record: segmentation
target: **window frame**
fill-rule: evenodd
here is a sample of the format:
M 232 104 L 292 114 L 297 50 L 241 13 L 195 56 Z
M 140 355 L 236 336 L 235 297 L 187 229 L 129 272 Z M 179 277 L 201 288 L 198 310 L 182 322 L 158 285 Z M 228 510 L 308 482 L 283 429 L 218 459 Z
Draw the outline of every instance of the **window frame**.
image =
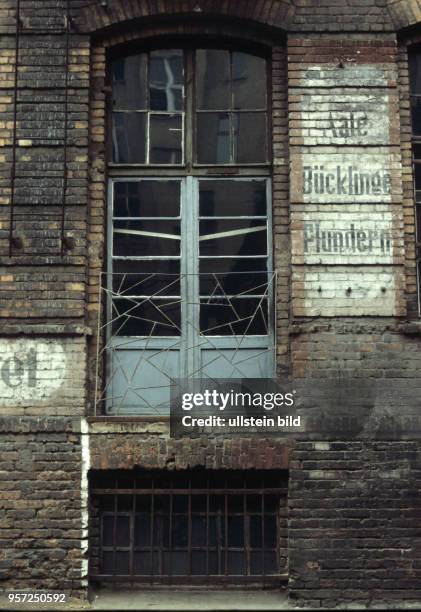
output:
M 282 548 L 283 511 L 286 501 L 287 483 L 285 471 L 259 470 L 255 472 L 219 471 L 204 473 L 197 471 L 173 474 L 154 469 L 148 477 L 133 475 L 129 479 L 103 475 L 99 481 L 93 483 L 90 496 L 92 511 L 96 524 L 98 558 L 95 571 L 90 571 L 90 579 L 99 582 L 167 584 L 172 583 L 189 585 L 202 584 L 265 587 L 278 587 L 288 579 L 280 560 L 288 552 Z M 138 506 L 140 496 L 150 498 L 148 534 L 148 543 L 136 543 L 135 537 L 136 521 L 140 520 Z M 186 573 L 164 572 L 163 556 L 165 552 L 171 556 L 172 552 L 184 552 L 188 557 Z M 186 517 L 188 527 L 187 542 L 183 545 L 175 544 L 172 539 L 174 514 Z M 243 535 L 241 544 L 229 542 L 228 520 L 233 516 L 241 516 L 243 520 Z M 206 523 L 206 544 L 193 543 L 192 531 L 193 516 L 204 516 Z M 120 545 L 117 540 L 117 517 L 129 518 L 128 544 Z M 228 552 L 237 552 L 243 555 L 243 573 L 229 573 Z M 192 561 L 194 552 L 206 552 L 206 574 L 193 574 Z M 144 573 L 136 573 L 134 555 L 139 552 L 149 556 L 151 571 Z M 264 522 L 266 517 L 274 517 L 276 523 L 274 540 L 270 545 L 265 542 Z M 129 572 L 120 574 L 116 572 L 116 551 L 128 554 Z M 261 543 L 258 547 L 251 539 L 252 529 L 251 516 L 261 518 Z M 168 544 L 164 540 L 154 541 L 155 520 L 157 516 L 162 518 L 157 531 L 162 535 L 164 527 L 163 516 L 168 518 Z M 265 552 L 276 554 L 277 570 L 265 573 Z M 104 517 L 112 517 L 112 542 L 104 545 Z M 113 553 L 113 573 L 104 573 L 103 552 Z M 253 552 L 260 555 L 262 573 L 252 573 L 251 556 Z M 206 497 L 206 508 L 201 510 L 194 509 L 192 502 L 196 495 Z M 186 510 L 174 509 L 174 498 L 179 495 L 188 500 Z M 217 553 L 217 573 L 210 573 L 210 552 Z M 215 544 L 210 542 L 210 525 L 213 517 L 217 528 Z M 260 497 L 260 509 L 249 507 L 249 496 Z M 211 508 L 211 496 L 218 496 L 223 503 L 221 508 Z M 265 499 L 269 496 L 277 499 L 275 508 L 267 509 Z M 119 508 L 119 500 L 124 496 L 130 507 Z M 169 502 L 166 510 L 156 504 L 164 498 Z M 242 503 L 236 508 L 229 507 L 234 497 Z M 155 560 L 159 565 L 155 571 Z
M 129 50 L 119 49 L 114 51 L 108 59 L 107 84 L 107 102 L 106 100 L 108 134 L 112 135 L 112 115 L 113 111 L 111 69 L 112 61 L 137 53 L 148 53 L 155 50 L 174 49 L 181 49 L 184 54 L 184 108 L 180 111 L 173 111 L 182 115 L 183 129 L 182 147 L 183 163 L 179 164 L 117 163 L 112 161 L 112 138 L 108 136 L 106 150 L 108 176 L 118 176 L 122 174 L 128 176 L 142 172 L 160 175 L 164 173 L 179 175 L 183 173 L 190 175 L 212 174 L 245 175 L 260 174 L 270 176 L 272 171 L 273 150 L 272 133 L 272 62 L 269 48 L 254 45 L 246 49 L 244 45 L 221 41 L 221 45 L 214 41 L 211 43 L 200 41 L 181 41 L 176 39 L 162 44 L 157 43 L 146 45 L 130 46 Z M 195 52 L 199 49 L 206 49 L 225 50 L 231 53 L 236 52 L 246 53 L 260 57 L 266 61 L 266 109 L 259 112 L 264 112 L 266 117 L 266 162 L 251 163 L 203 164 L 195 162 L 195 145 L 197 133 L 196 88 Z M 147 114 L 161 112 L 148 109 Z M 149 145 L 145 154 L 148 158 Z M 242 112 L 253 112 L 248 109 Z
M 195 45 L 193 39 L 186 39 L 180 45 L 180 40 L 173 39 L 161 44 L 157 41 L 147 45 L 132 44 L 117 47 L 109 50 L 107 61 L 108 71 L 106 117 L 108 128 L 108 136 L 106 143 L 108 186 L 108 202 L 106 256 L 106 288 L 109 293 L 112 269 L 112 190 L 110 186 L 114 181 L 147 179 L 162 180 L 178 179 L 182 182 L 203 179 L 248 179 L 265 180 L 267 197 L 267 274 L 273 276 L 273 213 L 272 204 L 273 150 L 274 144 L 272 134 L 272 48 L 267 46 L 230 43 L 214 41 L 210 44 L 199 39 Z M 161 50 L 162 49 L 182 49 L 185 57 L 184 123 L 186 127 L 182 144 L 186 153 L 185 164 L 118 164 L 112 161 L 112 153 L 111 122 L 113 109 L 110 82 L 111 65 L 113 60 L 145 51 Z M 266 163 L 250 164 L 214 164 L 206 165 L 193 163 L 193 143 L 194 137 L 193 126 L 195 119 L 195 82 L 193 66 L 196 49 L 209 49 L 207 48 L 241 52 L 264 58 L 266 65 L 266 139 L 267 159 Z M 268 309 L 268 332 L 264 335 L 244 336 L 245 340 L 241 346 L 245 348 L 253 348 L 249 342 L 258 342 L 259 352 L 264 343 L 270 354 L 266 376 L 274 378 L 276 370 L 276 285 L 272 277 Z M 108 397 L 101 412 L 107 416 L 116 416 L 148 418 L 162 418 L 162 414 L 156 413 L 152 410 L 146 414 L 130 411 L 115 411 Z M 108 324 L 104 336 L 105 344 L 113 351 L 126 342 L 128 337 L 112 338 Z M 110 361 L 107 356 L 102 362 L 102 373 L 105 386 L 108 390 L 110 371 Z M 219 350 L 230 349 L 229 336 L 208 336 L 213 342 L 216 337 Z M 130 347 L 135 350 L 144 348 L 142 342 L 147 341 L 145 336 L 130 336 Z M 177 336 L 155 338 L 156 345 L 162 348 L 165 342 L 175 343 L 181 337 Z M 187 374 L 195 371 L 193 358 L 190 354 L 187 358 Z M 107 321 L 111 320 L 109 303 L 105 303 L 104 313 Z M 180 253 L 180 274 L 183 273 L 183 255 Z M 197 256 L 197 271 L 199 260 Z

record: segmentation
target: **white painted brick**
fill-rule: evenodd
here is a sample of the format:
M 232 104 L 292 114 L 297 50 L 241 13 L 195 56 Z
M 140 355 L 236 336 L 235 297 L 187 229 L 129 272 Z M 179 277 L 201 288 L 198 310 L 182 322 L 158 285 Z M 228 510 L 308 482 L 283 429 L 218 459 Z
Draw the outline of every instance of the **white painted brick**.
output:
M 0 413 L 5 414 L 18 414 L 20 409 L 24 409 L 24 414 L 82 414 L 85 406 L 86 350 L 86 342 L 84 338 L 51 339 L 46 337 L 34 338 L 5 338 L 0 338 Z
M 404 284 L 404 274 L 403 267 L 390 266 L 386 267 L 377 267 L 362 266 L 339 270 L 335 267 L 321 267 L 317 270 L 293 269 L 293 311 L 295 316 L 399 316 L 404 314 L 403 292 Z

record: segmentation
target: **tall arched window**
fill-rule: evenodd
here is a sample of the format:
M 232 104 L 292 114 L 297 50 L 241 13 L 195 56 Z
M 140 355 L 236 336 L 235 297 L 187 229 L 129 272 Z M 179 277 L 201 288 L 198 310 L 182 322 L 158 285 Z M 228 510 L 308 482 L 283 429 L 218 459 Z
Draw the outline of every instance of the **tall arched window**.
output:
M 271 212 L 268 61 L 263 54 L 253 54 L 230 48 L 167 48 L 143 50 L 110 58 L 111 97 L 109 119 L 109 202 L 107 290 L 108 298 L 106 407 L 107 413 L 152 414 L 168 412 L 170 380 L 178 378 L 258 378 L 274 376 L 274 332 Z

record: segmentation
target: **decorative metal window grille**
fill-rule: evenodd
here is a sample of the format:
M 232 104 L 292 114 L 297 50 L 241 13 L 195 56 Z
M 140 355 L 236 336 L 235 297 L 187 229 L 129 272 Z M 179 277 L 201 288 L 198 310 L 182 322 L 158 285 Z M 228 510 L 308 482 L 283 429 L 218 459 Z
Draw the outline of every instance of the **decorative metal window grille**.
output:
M 279 584 L 284 577 L 286 559 L 285 550 L 286 525 L 285 520 L 286 479 L 284 472 L 213 472 L 165 473 L 156 471 L 135 476 L 105 476 L 95 481 L 92 497 L 98 519 L 99 545 L 99 556 L 95 578 L 99 580 L 158 582 L 173 579 L 180 582 L 196 582 L 211 581 Z

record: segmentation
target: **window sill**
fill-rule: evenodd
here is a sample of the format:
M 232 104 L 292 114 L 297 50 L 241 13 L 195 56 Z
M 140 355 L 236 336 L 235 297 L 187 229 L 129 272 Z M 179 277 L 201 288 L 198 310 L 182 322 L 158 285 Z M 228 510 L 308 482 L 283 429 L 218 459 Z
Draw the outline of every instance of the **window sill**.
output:
M 118 591 L 104 590 L 92 592 L 91 609 L 96 610 L 147 610 L 164 611 L 179 610 L 188 611 L 205 609 L 214 611 L 221 610 L 291 610 L 285 590 L 276 589 L 268 591 L 260 590 L 239 590 L 233 589 L 215 590 L 208 584 L 201 589 L 197 588 L 193 589 L 167 588 L 132 590 L 126 589 Z

